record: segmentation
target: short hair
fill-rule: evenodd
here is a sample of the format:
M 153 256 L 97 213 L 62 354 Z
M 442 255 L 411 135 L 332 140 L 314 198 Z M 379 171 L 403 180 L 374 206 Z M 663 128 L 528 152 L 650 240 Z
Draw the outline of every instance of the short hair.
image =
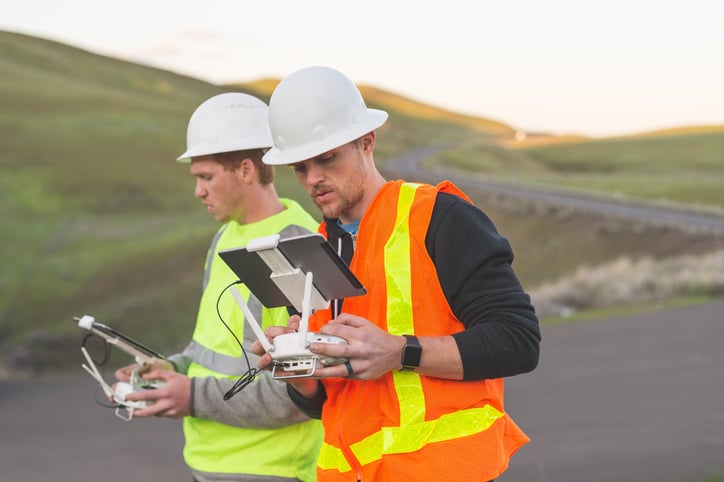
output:
M 262 185 L 266 185 L 271 184 L 274 180 L 274 170 L 273 166 L 262 162 L 262 158 L 268 149 L 250 149 L 213 154 L 213 159 L 223 165 L 224 170 L 235 170 L 239 168 L 243 160 L 248 158 L 252 161 L 259 174 L 259 180 Z

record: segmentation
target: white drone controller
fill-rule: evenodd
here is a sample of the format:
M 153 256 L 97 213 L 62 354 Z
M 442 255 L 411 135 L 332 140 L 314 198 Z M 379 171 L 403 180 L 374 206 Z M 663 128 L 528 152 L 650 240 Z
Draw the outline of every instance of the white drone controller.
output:
M 82 364 L 83 368 L 98 382 L 106 396 L 117 404 L 115 411 L 116 416 L 126 421 L 130 421 L 133 417 L 134 411 L 137 409 L 144 408 L 152 404 L 146 401 L 134 401 L 126 400 L 127 395 L 142 388 L 132 383 L 122 382 L 115 383 L 115 389 L 107 384 L 101 375 L 84 346 L 80 348 L 88 364 Z
M 302 338 L 301 333 L 292 333 L 280 335 L 275 338 L 272 346 L 267 350 L 271 353 L 273 361 L 277 362 L 273 368 L 273 377 L 276 366 L 281 366 L 286 372 L 307 372 L 301 376 L 312 376 L 316 370 L 318 363 L 324 366 L 332 366 L 345 363 L 348 359 L 325 356 L 309 352 L 309 346 L 313 343 L 340 344 L 348 344 L 345 339 L 337 336 L 311 332 L 307 332 L 306 337 Z
M 87 364 L 82 364 L 83 368 L 98 382 L 106 396 L 117 404 L 115 411 L 116 416 L 126 421 L 130 421 L 136 409 L 144 408 L 154 403 L 149 401 L 131 401 L 126 399 L 127 395 L 133 392 L 157 388 L 165 386 L 165 382 L 161 380 L 146 380 L 141 377 L 139 372 L 157 360 L 163 359 L 162 355 L 156 353 L 132 339 L 105 325 L 96 322 L 94 317 L 87 315 L 75 319 L 80 327 L 88 330 L 101 337 L 108 343 L 116 346 L 134 357 L 139 366 L 131 372 L 130 382 L 117 382 L 113 388 L 104 380 L 85 347 L 81 347 L 81 351 L 86 360 Z
M 230 290 L 259 342 L 272 359 L 272 378 L 277 379 L 308 377 L 314 376 L 318 368 L 346 363 L 347 358 L 331 357 L 309 351 L 311 343 L 323 343 L 335 345 L 347 345 L 348 341 L 340 337 L 308 331 L 309 316 L 316 310 L 328 308 L 332 299 L 342 299 L 365 294 L 366 290 L 324 237 L 318 233 L 310 233 L 282 239 L 279 234 L 253 239 L 244 247 L 220 251 L 219 255 L 246 286 L 265 307 L 293 306 L 301 315 L 298 332 L 276 336 L 271 344 L 235 285 Z M 317 277 L 313 284 L 313 270 Z M 283 370 L 283 375 L 276 373 Z
M 277 250 L 279 234 L 252 240 L 246 247 L 247 251 L 256 253 L 272 271 L 270 277 L 273 282 L 302 313 L 298 332 L 276 336 L 272 345 L 268 340 L 236 287 L 231 287 L 231 292 L 257 338 L 267 353 L 271 354 L 273 362 L 272 371 L 272 379 L 283 379 L 313 376 L 319 365 L 330 366 L 344 363 L 346 359 L 334 358 L 313 353 L 308 349 L 312 342 L 347 344 L 346 340 L 339 337 L 308 332 L 308 320 L 311 313 L 316 309 L 328 307 L 329 303 L 313 286 L 313 274 L 310 270 L 305 275 L 300 269 L 293 267 L 285 257 Z M 276 370 L 280 367 L 293 375 L 277 375 Z M 301 304 L 298 300 L 300 292 L 302 293 Z
M 345 363 L 347 359 L 326 356 L 311 352 L 308 347 L 313 343 L 348 344 L 347 340 L 337 336 L 318 333 L 308 332 L 308 318 L 313 311 L 311 307 L 312 285 L 313 276 L 312 272 L 307 272 L 306 276 L 302 275 L 304 280 L 304 294 L 302 304 L 302 314 L 298 332 L 283 334 L 275 337 L 272 345 L 268 340 L 235 285 L 231 289 L 232 295 L 242 310 L 251 328 L 267 353 L 271 354 L 273 362 L 272 369 L 272 379 L 283 379 L 309 377 L 313 376 L 319 367 L 339 365 Z M 293 373 L 290 375 L 277 375 L 277 368 L 281 368 L 285 372 Z

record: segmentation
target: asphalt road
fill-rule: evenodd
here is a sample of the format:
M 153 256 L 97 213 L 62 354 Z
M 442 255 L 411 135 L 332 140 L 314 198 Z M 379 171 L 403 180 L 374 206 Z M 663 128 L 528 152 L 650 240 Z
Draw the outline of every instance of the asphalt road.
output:
M 506 380 L 506 409 L 533 441 L 515 454 L 509 469 L 498 481 L 581 482 L 675 482 L 704 480 L 715 475 L 724 475 L 724 299 L 708 304 L 573 325 L 544 326 L 541 361 L 535 372 Z
M 407 153 L 385 163 L 384 169 L 405 179 L 411 179 L 433 183 L 441 179 L 448 179 L 464 190 L 482 190 L 488 193 L 509 197 L 525 199 L 532 202 L 556 206 L 564 206 L 581 212 L 601 214 L 610 217 L 666 226 L 706 234 L 724 234 L 724 216 L 720 213 L 688 210 L 670 205 L 665 206 L 649 202 L 617 199 L 613 197 L 560 189 L 546 188 L 516 183 L 498 182 L 469 173 L 460 175 L 446 169 L 432 170 L 423 169 L 419 167 L 422 160 L 445 148 L 445 146 L 427 146 Z
M 672 482 L 697 481 L 724 471 L 724 300 L 706 304 L 639 315 L 567 325 L 544 326 L 541 362 L 536 372 L 507 380 L 506 403 L 508 412 L 533 440 L 513 457 L 510 468 L 498 482 Z M 94 402 L 95 382 L 79 368 L 76 374 L 36 380 L 0 383 L 0 479 L 4 482 L 60 482 L 191 481 L 181 457 L 182 437 L 180 421 L 161 419 L 137 419 L 125 423 Z
M 134 481 L 151 482 L 192 481 L 182 458 L 183 436 L 180 421 L 160 418 L 140 419 L 125 422 L 115 417 L 111 409 L 104 408 L 95 403 L 96 382 L 80 368 L 82 354 L 78 352 L 78 373 L 30 381 L 0 382 L 0 482 L 121 482 Z M 105 379 L 112 380 L 112 372 Z

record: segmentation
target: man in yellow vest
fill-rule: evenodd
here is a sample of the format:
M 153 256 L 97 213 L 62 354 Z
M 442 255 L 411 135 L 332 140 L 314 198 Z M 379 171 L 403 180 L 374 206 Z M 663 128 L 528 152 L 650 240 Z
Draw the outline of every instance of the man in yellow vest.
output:
M 319 368 L 313 378 L 289 379 L 289 394 L 306 413 L 321 418 L 326 431 L 317 467 L 318 481 L 489 481 L 507 469 L 511 455 L 529 440 L 503 409 L 503 378 L 533 370 L 538 364 L 540 337 L 538 318 L 512 267 L 513 253 L 508 241 L 498 233 L 492 221 L 452 184 L 444 181 L 436 186 L 385 180 L 374 164 L 375 130 L 384 124 L 388 113 L 367 107 L 355 85 L 342 73 L 326 67 L 307 67 L 288 76 L 277 86 L 270 100 L 270 124 L 274 145 L 262 159 L 269 165 L 291 165 L 298 180 L 325 216 L 319 229 L 367 288 L 367 294 L 333 302 L 330 309 L 313 314 L 308 329 L 346 338 L 348 345 L 312 343 L 311 352 L 349 359 L 345 364 Z M 298 327 L 298 318 L 292 317 L 288 327 L 269 327 L 265 332 L 272 338 Z M 263 354 L 258 367 L 270 366 L 270 354 Z M 262 355 L 259 342 L 253 349 Z
M 222 226 L 214 237 L 206 259 L 202 296 L 192 340 L 182 353 L 170 356 L 165 366 L 156 366 L 143 377 L 166 381 L 166 387 L 130 394 L 128 400 L 149 400 L 153 402 L 148 408 L 135 410 L 134 417 L 159 416 L 184 419 L 184 457 L 196 482 L 219 481 L 267 482 L 314 481 L 317 456 L 322 439 L 322 423 L 308 417 L 291 402 L 283 382 L 272 380 L 268 372 L 261 372 L 251 384 L 228 400 L 224 399 L 238 377 L 250 369 L 241 351 L 240 339 L 250 358 L 251 367 L 255 367 L 256 357 L 249 351 L 253 335 L 229 289 L 239 279 L 216 254 L 220 251 L 245 245 L 252 239 L 279 233 L 284 237 L 308 233 L 319 224 L 293 200 L 278 197 L 273 182 L 274 168 L 262 163 L 262 155 L 271 145 L 268 123 L 268 107 L 259 99 L 243 93 L 226 93 L 212 97 L 200 105 L 190 118 L 187 133 L 187 150 L 177 160 L 190 163 L 190 172 L 196 179 L 195 195 Z M 241 284 L 238 290 L 263 326 L 286 325 L 290 314 L 285 308 L 267 309 Z M 133 365 L 117 370 L 117 379 L 127 381 Z

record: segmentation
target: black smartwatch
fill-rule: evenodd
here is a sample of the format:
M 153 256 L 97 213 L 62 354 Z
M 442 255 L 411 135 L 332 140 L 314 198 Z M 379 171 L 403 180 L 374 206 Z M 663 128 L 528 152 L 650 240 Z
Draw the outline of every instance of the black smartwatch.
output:
M 420 366 L 422 352 L 422 348 L 417 337 L 410 335 L 404 335 L 406 339 L 406 342 L 402 349 L 402 358 L 401 356 L 402 367 L 400 371 L 410 371 Z

